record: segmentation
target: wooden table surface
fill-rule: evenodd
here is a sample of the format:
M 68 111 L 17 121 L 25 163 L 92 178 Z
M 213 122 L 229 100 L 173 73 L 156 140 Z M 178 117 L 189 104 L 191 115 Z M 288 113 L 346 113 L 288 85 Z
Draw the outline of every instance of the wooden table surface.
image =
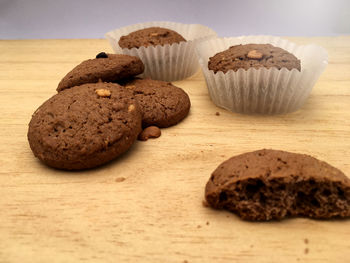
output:
M 350 176 L 350 36 L 322 38 L 287 38 L 299 44 L 315 43 L 326 48 L 329 53 L 329 65 L 315 86 L 306 104 L 297 112 L 280 116 L 252 116 L 235 114 L 216 107 L 209 98 L 205 83 L 200 72 L 188 79 L 174 83 L 189 93 L 192 104 L 190 115 L 179 125 L 162 130 L 162 137 L 144 142 L 137 142 L 127 154 L 107 165 L 94 170 L 79 172 L 67 172 L 50 169 L 35 159 L 26 140 L 27 126 L 35 109 L 54 94 L 59 80 L 78 63 L 94 56 L 101 51 L 112 51 L 106 40 L 42 40 L 0 41 L 0 165 L 1 169 L 0 198 L 0 262 L 222 262 L 350 262 L 350 220 L 321 221 L 302 218 L 290 219 L 279 222 L 257 223 L 245 222 L 229 212 L 212 210 L 202 205 L 204 187 L 211 173 L 221 162 L 234 155 L 263 148 L 271 148 L 309 154 L 328 162 Z

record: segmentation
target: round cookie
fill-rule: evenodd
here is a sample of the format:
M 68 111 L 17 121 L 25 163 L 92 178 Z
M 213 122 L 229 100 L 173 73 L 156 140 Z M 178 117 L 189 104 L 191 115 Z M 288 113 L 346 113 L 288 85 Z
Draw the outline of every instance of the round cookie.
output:
M 29 124 L 28 135 L 29 144 L 35 156 L 48 165 L 56 168 L 70 170 L 76 170 L 92 168 L 103 164 L 115 158 L 130 148 L 130 147 L 136 139 L 141 130 L 141 114 L 139 106 L 131 91 L 116 84 L 102 82 L 86 84 L 62 91 L 52 97 L 40 106 L 33 115 Z
M 142 116 L 143 114 L 142 121 L 143 127 L 154 126 L 162 128 L 168 127 L 176 124 L 187 116 L 191 105 L 189 97 L 182 89 L 175 86 L 168 82 L 148 79 L 134 79 L 126 84 L 126 87 L 132 90 L 141 108 Z
M 69 88 L 87 83 L 95 83 L 99 81 L 108 82 L 113 82 L 141 74 L 144 70 L 144 66 L 141 60 L 137 57 L 127 55 L 117 54 L 107 54 L 102 52 L 97 55 L 95 59 L 91 59 L 84 61 L 80 64 L 71 70 L 60 82 L 57 89 L 58 92 L 63 90 Z
M 244 45 L 239 45 L 233 46 L 228 49 L 217 54 L 209 58 L 208 66 L 209 70 L 213 70 L 216 74 L 219 70 L 225 73 L 230 70 L 236 71 L 241 68 L 247 70 L 252 67 L 257 69 L 262 67 L 269 68 L 275 67 L 276 69 L 286 68 L 289 70 L 296 69 L 300 71 L 301 69 L 300 61 L 294 55 L 283 49 L 278 47 L 275 47 L 270 44 L 248 44 Z
M 316 218 L 350 217 L 350 179 L 335 167 L 308 155 L 287 152 L 283 151 L 263 149 L 258 151 L 250 152 L 235 156 L 220 164 L 212 174 L 206 186 L 205 197 L 209 205 L 218 209 L 226 209 L 238 214 L 243 219 L 260 221 L 276 219 L 280 220 L 286 217 L 294 217 L 298 216 Z
M 182 41 L 186 41 L 180 34 L 172 30 L 166 28 L 156 27 L 147 28 L 135 31 L 125 36 L 121 37 L 118 43 L 121 48 L 126 48 L 130 49 L 135 47 L 136 48 L 152 46 L 169 44 L 178 43 Z

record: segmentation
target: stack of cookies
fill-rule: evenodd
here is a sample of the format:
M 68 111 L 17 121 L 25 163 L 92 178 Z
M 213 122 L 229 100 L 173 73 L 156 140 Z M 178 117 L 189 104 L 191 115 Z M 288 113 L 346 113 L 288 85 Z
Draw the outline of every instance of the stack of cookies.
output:
M 133 56 L 117 54 L 108 54 L 101 52 L 95 58 L 84 61 L 68 73 L 59 83 L 57 89 L 58 93 L 49 99 L 35 111 L 29 124 L 28 137 L 29 143 L 34 155 L 46 164 L 54 168 L 70 170 L 78 170 L 96 167 L 114 159 L 129 149 L 136 139 L 144 140 L 160 136 L 160 129 L 177 124 L 188 115 L 190 107 L 190 100 L 187 94 L 181 89 L 167 82 L 156 80 L 133 78 L 144 71 L 144 65 L 140 59 Z
M 234 112 L 249 114 L 283 114 L 298 110 L 306 101 L 315 83 L 329 62 L 326 50 L 320 47 L 313 45 L 300 46 L 278 37 L 264 36 L 244 36 L 242 37 L 222 38 L 212 39 L 199 43 L 196 47 L 199 60 L 207 85 L 211 99 L 218 106 Z

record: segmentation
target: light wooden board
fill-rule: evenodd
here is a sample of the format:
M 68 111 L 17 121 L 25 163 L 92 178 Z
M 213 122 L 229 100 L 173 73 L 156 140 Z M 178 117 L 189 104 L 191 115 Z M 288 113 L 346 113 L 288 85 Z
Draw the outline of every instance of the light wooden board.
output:
M 98 169 L 81 172 L 65 172 L 51 169 L 41 164 L 31 153 L 26 136 L 28 123 L 34 110 L 55 92 L 59 80 L 73 67 L 85 59 L 93 57 L 101 51 L 112 51 L 106 40 L 46 40 L 0 41 L 0 175 L 0 262 L 232 262 L 350 262 L 350 220 L 320 221 L 301 218 L 285 220 L 281 222 L 257 223 L 245 222 L 229 212 L 213 210 L 202 206 L 204 187 L 211 173 L 221 162 L 234 155 L 263 148 L 271 148 L 309 154 L 326 161 L 342 170 L 350 177 L 350 36 L 329 38 L 287 38 L 299 44 L 314 43 L 325 47 L 329 53 L 329 65 L 314 88 L 306 104 L 297 112 L 280 116 L 251 116 L 235 114 L 215 107 L 209 97 L 201 72 L 186 80 L 174 83 L 189 93 L 192 104 L 190 115 L 179 125 L 163 130 L 159 139 L 136 143 L 129 152 L 113 162 Z

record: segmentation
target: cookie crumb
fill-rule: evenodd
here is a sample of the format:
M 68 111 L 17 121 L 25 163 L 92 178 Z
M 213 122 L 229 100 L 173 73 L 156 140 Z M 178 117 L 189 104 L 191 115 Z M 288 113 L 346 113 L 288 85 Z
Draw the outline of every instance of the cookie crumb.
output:
M 123 177 L 119 177 L 115 179 L 115 182 L 122 182 L 126 180 L 127 179 Z
M 110 97 L 111 95 L 111 91 L 106 89 L 96 89 L 95 92 L 98 96 L 103 97 Z
M 206 223 L 206 225 L 209 225 L 210 224 L 208 220 Z
M 216 112 L 215 114 L 216 116 L 220 116 L 220 112 Z
M 304 254 L 308 254 L 309 253 L 309 249 L 307 248 L 305 248 L 304 253 Z
M 197 228 L 201 228 L 201 225 L 197 225 Z
M 151 138 L 157 138 L 161 136 L 161 130 L 156 126 L 150 126 L 146 128 L 139 134 L 138 139 L 138 140 L 142 141 L 146 141 Z
M 209 207 L 209 205 L 206 200 L 202 200 L 202 203 L 203 207 Z
M 305 245 L 306 244 L 310 243 L 309 242 L 309 241 L 306 237 L 304 240 Z

